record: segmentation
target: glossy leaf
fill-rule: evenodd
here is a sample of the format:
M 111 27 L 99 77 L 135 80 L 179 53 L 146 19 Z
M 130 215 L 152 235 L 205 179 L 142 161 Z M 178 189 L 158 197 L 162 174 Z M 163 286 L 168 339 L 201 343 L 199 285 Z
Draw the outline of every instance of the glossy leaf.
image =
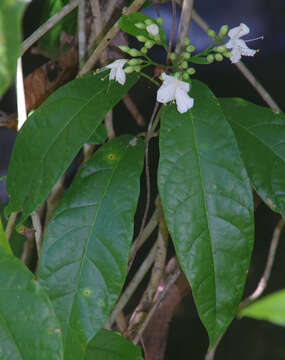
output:
M 261 320 L 266 320 L 273 323 L 278 325 L 285 326 L 285 291 L 284 289 L 269 295 L 257 301 L 243 309 L 239 314 L 241 317 L 245 316 L 256 319 Z
M 224 117 L 217 100 L 209 89 L 202 82 L 194 81 L 190 94 L 195 100 L 193 109 L 183 114 L 178 113 L 174 103 L 163 107 L 160 135 L 160 158 L 158 175 L 159 189 L 167 223 L 180 263 L 191 286 L 199 315 L 208 332 L 211 347 L 225 330 L 236 314 L 243 290 L 251 255 L 253 239 L 253 225 L 252 194 L 248 178 L 239 154 L 238 148 L 232 131 Z
M 281 213 L 285 216 L 285 143 L 284 139 L 285 135 L 285 113 L 276 114 L 270 109 L 262 107 L 241 99 L 224 98 L 220 100 L 222 108 L 227 119 L 230 123 L 235 133 L 243 160 L 247 169 L 248 174 L 254 188 L 271 209 Z
M 68 35 L 74 35 L 76 30 L 77 18 L 77 11 L 75 8 L 72 12 L 67 15 L 56 25 L 51 29 L 38 41 L 38 45 L 41 50 L 47 54 L 52 57 L 59 57 L 64 50 L 67 46 L 64 42 L 60 43 L 60 36 L 63 32 Z M 66 5 L 68 4 L 69 0 L 44 0 L 44 4 L 42 12 L 41 23 L 45 23 L 50 18 L 58 12 Z
M 107 133 L 106 127 L 104 123 L 102 123 L 97 129 L 95 133 L 89 138 L 87 142 L 90 144 L 97 144 L 95 145 L 103 144 L 107 139 L 108 138 Z
M 17 59 L 19 55 L 22 35 L 21 36 L 22 17 L 28 2 L 25 0 L 1 0 L 0 3 L 0 96 L 6 91 L 13 79 L 16 72 Z
M 55 315 L 54 310 L 50 301 L 37 282 L 33 280 L 33 275 L 19 260 L 0 249 L 0 359 L 27 360 L 37 359 L 46 360 L 63 360 L 63 349 L 61 329 Z
M 145 23 L 146 20 L 151 20 L 154 24 L 155 22 L 159 28 L 159 33 L 162 45 L 163 45 L 166 50 L 167 48 L 167 43 L 166 43 L 164 31 L 161 25 L 156 23 L 154 18 L 152 18 L 144 14 L 137 12 L 133 12 L 135 13 L 132 13 L 127 16 L 122 16 L 119 21 L 119 25 L 121 29 L 122 30 L 127 33 L 135 37 L 139 35 L 146 37 L 151 39 L 148 32 L 144 29 L 140 29 L 135 26 L 135 24 L 140 23 Z
M 5 234 L 2 224 L 1 215 L 0 218 L 0 250 L 1 248 L 0 252 L 4 252 L 12 255 L 12 252 L 8 241 Z
M 54 305 L 55 310 L 63 328 L 65 355 L 65 360 L 82 359 L 88 343 L 103 325 L 120 292 L 126 274 L 129 248 L 133 233 L 133 219 L 139 194 L 139 182 L 143 164 L 144 148 L 142 141 L 131 141 L 132 137 L 124 136 L 107 143 L 101 147 L 83 168 L 77 176 L 56 211 L 49 225 L 42 252 L 39 273 L 40 282 L 46 289 Z
M 124 86 L 108 79 L 109 70 L 95 75 L 90 73 L 69 83 L 58 90 L 47 99 L 40 108 L 32 114 L 22 128 L 16 139 L 13 150 L 7 180 L 7 190 L 11 199 L 6 210 L 6 215 L 15 211 L 22 211 L 22 221 L 26 218 L 47 196 L 52 187 L 67 168 L 82 146 L 97 130 L 106 114 L 124 95 L 138 79 L 139 75 L 133 75 L 127 76 L 127 80 Z
M 85 357 L 85 360 L 92 360 L 96 359 L 105 360 L 120 360 L 124 359 L 129 360 L 143 360 L 141 349 L 133 344 L 118 333 L 117 333 L 103 329 L 101 329 L 90 342 L 88 345 Z

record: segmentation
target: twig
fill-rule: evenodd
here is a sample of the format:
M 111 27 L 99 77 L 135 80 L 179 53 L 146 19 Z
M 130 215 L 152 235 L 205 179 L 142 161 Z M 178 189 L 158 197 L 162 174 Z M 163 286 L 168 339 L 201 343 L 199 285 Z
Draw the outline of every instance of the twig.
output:
M 216 351 L 218 346 L 219 345 L 221 340 L 222 340 L 224 333 L 218 338 L 218 339 L 214 346 L 210 349 L 207 352 L 205 356 L 205 360 L 214 360 Z
M 126 288 L 123 292 L 120 298 L 116 304 L 104 326 L 105 329 L 111 329 L 112 325 L 114 322 L 117 316 L 122 310 L 128 302 L 131 297 L 138 286 L 152 265 L 154 260 L 156 251 L 157 243 L 155 243 L 147 256 L 135 275 Z
M 112 0 L 107 3 L 106 8 L 104 11 L 104 19 L 107 21 L 111 18 L 117 6 L 117 0 L 114 1 Z
M 133 101 L 128 93 L 123 97 L 123 101 L 128 110 L 136 121 L 138 125 L 142 127 L 143 126 L 145 125 L 145 121 L 144 118 L 139 111 L 136 105 Z
M 35 238 L 37 250 L 38 256 L 39 259 L 41 250 L 42 234 L 42 227 L 40 217 L 36 209 L 35 211 L 33 211 L 31 215 L 33 226 L 33 227 L 35 230 Z
M 173 0 L 171 1 L 172 7 L 172 22 L 170 35 L 169 39 L 168 50 L 167 54 L 166 65 L 168 65 L 171 51 L 172 51 L 172 46 L 174 38 L 176 22 L 176 5 L 175 0 Z
M 261 296 L 261 295 L 264 291 L 267 285 L 271 272 L 276 252 L 278 244 L 280 239 L 280 235 L 284 225 L 284 221 L 283 218 L 281 218 L 275 228 L 273 234 L 267 259 L 266 265 L 264 271 L 264 272 L 259 282 L 257 287 L 253 293 L 240 304 L 239 309 L 240 310 Z
M 78 76 L 84 75 L 86 73 L 91 70 L 94 65 L 99 59 L 102 53 L 106 48 L 114 37 L 116 36 L 120 29 L 117 21 L 107 33 L 94 51 L 78 74 Z M 135 0 L 125 12 L 124 10 L 124 15 L 128 15 L 133 12 L 137 11 L 143 4 L 146 0 Z
M 169 290 L 177 280 L 181 273 L 180 269 L 178 269 L 174 274 L 170 276 L 170 278 L 165 287 L 161 291 L 158 296 L 156 301 L 149 312 L 138 332 L 134 340 L 133 341 L 134 344 L 138 344 L 143 333 L 147 326 L 162 300 L 164 299 L 167 294 Z
M 176 52 L 179 53 L 181 52 L 185 45 L 184 44 L 184 38 L 188 38 L 189 28 L 190 28 L 190 24 L 194 2 L 194 0 L 184 0 L 183 3 L 181 13 L 179 26 L 178 31 L 176 48 Z
M 262 83 L 259 83 L 255 77 L 245 65 L 240 61 L 240 62 L 236 63 L 235 65 L 244 76 L 256 90 L 262 98 L 275 113 L 277 113 L 281 112 L 281 110 L 277 104 L 270 95 L 261 84 Z M 192 17 L 193 19 L 200 27 L 203 30 L 207 33 L 210 27 L 209 26 L 197 13 L 194 9 L 192 12 Z
M 84 62 L 85 53 L 86 49 L 86 42 L 85 23 L 85 0 L 81 0 L 80 4 L 79 2 L 77 21 L 78 29 L 78 49 L 79 69 L 83 68 L 82 67 Z
M 154 296 L 157 291 L 158 287 L 164 271 L 165 264 L 167 252 L 168 238 L 168 232 L 162 211 L 161 212 L 159 224 L 159 229 L 157 241 L 157 245 L 153 268 L 152 269 L 152 273 L 147 287 L 143 295 L 130 320 L 129 325 L 127 332 L 128 333 L 128 337 L 133 338 L 136 334 L 140 326 L 142 326 L 143 322 L 147 315 L 153 301 Z
M 17 61 L 17 73 L 16 80 L 17 78 L 16 85 L 17 104 L 18 122 L 18 131 L 22 126 L 27 118 L 26 104 L 25 97 L 24 83 L 22 67 L 22 61 L 20 56 Z
M 47 32 L 55 25 L 64 17 L 68 14 L 80 4 L 81 0 L 74 0 L 68 4 L 62 8 L 62 9 L 49 19 L 42 25 L 32 34 L 22 43 L 20 55 L 21 56 L 37 41 Z
M 135 257 L 138 250 L 149 237 L 152 233 L 156 227 L 158 223 L 158 218 L 160 215 L 160 209 L 156 208 L 151 218 L 148 223 L 145 227 L 143 232 L 141 236 L 136 238 L 132 245 L 129 258 L 130 258 L 130 262 L 132 263 Z
M 115 132 L 113 124 L 113 112 L 111 109 L 106 115 L 104 121 L 106 127 L 108 138 L 109 140 L 115 137 Z
M 15 212 L 13 213 L 11 213 L 9 217 L 7 225 L 5 230 L 5 234 L 7 239 L 7 241 L 9 241 L 13 231 L 14 226 L 16 221 L 17 215 L 19 213 Z

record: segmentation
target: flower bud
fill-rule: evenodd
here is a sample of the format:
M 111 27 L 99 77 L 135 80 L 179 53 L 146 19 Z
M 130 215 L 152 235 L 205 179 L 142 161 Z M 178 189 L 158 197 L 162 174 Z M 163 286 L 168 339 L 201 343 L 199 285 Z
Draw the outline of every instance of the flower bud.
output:
M 194 51 L 195 51 L 195 47 L 193 45 L 189 45 L 188 47 L 187 45 L 186 51 L 190 53 Z
M 197 72 L 196 71 L 193 67 L 189 67 L 191 68 L 187 69 L 187 72 L 189 75 L 193 75 Z
M 119 45 L 121 46 L 118 46 L 120 50 L 124 52 L 129 53 L 130 49 L 130 48 L 124 45 Z
M 189 53 L 188 52 L 184 52 L 183 54 L 183 58 L 187 60 L 188 59 L 191 57 Z
M 153 21 L 150 19 L 146 19 L 145 22 L 146 25 L 149 25 L 153 24 Z
M 133 48 L 129 50 L 129 54 L 134 57 L 139 56 L 141 56 L 141 52 L 136 49 Z
M 136 23 L 135 26 L 140 29 L 145 29 L 146 27 L 144 23 Z
M 124 68 L 124 72 L 127 74 L 129 74 L 135 71 L 134 67 L 132 66 L 126 66 L 128 67 Z
M 228 25 L 223 25 L 220 29 L 218 35 L 219 37 L 223 37 L 227 34 L 228 30 Z
M 128 64 L 131 65 L 138 65 L 144 62 L 144 60 L 140 59 L 132 59 L 128 61 Z
M 182 75 L 183 79 L 184 80 L 189 80 L 189 74 L 187 73 L 183 73 L 183 77 Z
M 214 56 L 211 54 L 207 56 L 207 60 L 209 64 L 214 62 Z
M 147 40 L 147 38 L 141 35 L 139 35 L 136 37 L 138 41 L 142 42 L 146 42 Z
M 163 23 L 163 19 L 160 17 L 159 16 L 156 20 L 156 22 L 160 25 Z
M 220 53 L 224 53 L 226 51 L 226 47 L 224 46 L 218 46 L 216 49 L 216 51 Z
M 170 55 L 170 59 L 173 61 L 174 59 L 175 61 L 177 57 L 175 53 L 171 53 Z
M 145 47 L 149 49 L 155 44 L 154 41 L 150 40 L 149 40 L 145 42 Z
M 148 25 L 146 28 L 147 32 L 152 36 L 157 36 L 159 33 L 159 29 L 158 25 L 154 24 L 150 24 L 152 25 Z
M 141 67 L 139 66 L 135 66 L 134 69 L 134 71 L 139 72 L 141 69 Z
M 148 50 L 145 46 L 140 49 L 141 53 L 146 54 Z
M 219 61 L 223 61 L 223 57 L 220 53 L 216 53 L 218 54 L 215 54 L 215 60 L 221 62 Z
M 223 53 L 223 56 L 227 58 L 230 58 L 231 56 L 231 51 L 225 51 L 227 52 Z
M 185 37 L 183 41 L 185 46 L 189 45 L 190 43 L 190 42 L 189 38 L 187 38 Z
M 213 29 L 209 29 L 207 32 L 208 36 L 213 37 L 213 39 L 216 35 L 215 31 Z
M 181 65 L 181 66 L 183 69 L 187 69 L 188 68 L 188 64 L 187 61 L 183 61 Z

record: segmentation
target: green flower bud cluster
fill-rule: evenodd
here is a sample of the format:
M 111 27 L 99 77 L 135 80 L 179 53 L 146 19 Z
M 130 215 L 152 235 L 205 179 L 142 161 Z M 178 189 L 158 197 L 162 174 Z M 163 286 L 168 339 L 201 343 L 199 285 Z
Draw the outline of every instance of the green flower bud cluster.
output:
M 141 50 L 142 54 L 146 54 L 148 50 L 152 48 L 155 44 L 159 45 L 161 43 L 160 34 L 160 29 L 159 27 L 162 23 L 162 18 L 157 18 L 156 21 L 152 19 L 147 19 L 143 22 L 134 24 L 138 29 L 145 30 L 145 34 L 136 36 L 137 40 L 143 43 L 145 44 Z
M 120 50 L 127 53 L 131 56 L 133 57 L 142 56 L 142 52 L 136 49 L 127 47 L 128 46 L 120 45 L 122 46 L 118 46 Z

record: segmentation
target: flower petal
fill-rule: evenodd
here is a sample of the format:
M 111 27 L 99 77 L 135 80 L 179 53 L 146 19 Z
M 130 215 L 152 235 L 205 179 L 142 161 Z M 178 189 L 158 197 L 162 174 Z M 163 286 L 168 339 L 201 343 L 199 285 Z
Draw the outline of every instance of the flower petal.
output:
M 124 85 L 126 80 L 126 76 L 124 70 L 121 68 L 117 68 L 116 73 L 116 80 L 119 84 Z
M 190 108 L 192 108 L 194 103 L 194 99 L 190 97 L 187 93 L 180 88 L 177 88 L 176 91 L 175 96 L 177 107 L 178 112 L 183 113 L 187 112 Z
M 161 87 L 158 89 L 157 94 L 157 101 L 161 103 L 166 103 L 171 101 L 175 99 L 175 92 L 176 88 L 168 84 L 164 84 L 164 82 Z
M 236 41 L 239 43 L 237 45 L 240 50 L 241 54 L 241 55 L 248 56 L 254 56 L 256 52 L 256 50 L 252 49 L 249 48 L 243 40 L 240 39 Z
M 148 25 L 146 28 L 147 32 L 151 35 L 154 36 L 158 35 L 159 31 L 159 27 L 155 24 L 150 24 L 152 25 Z
M 231 29 L 228 33 L 228 36 L 232 39 L 238 39 L 243 36 L 249 33 L 250 30 L 248 26 L 243 23 L 240 24 L 240 25 L 236 27 Z

